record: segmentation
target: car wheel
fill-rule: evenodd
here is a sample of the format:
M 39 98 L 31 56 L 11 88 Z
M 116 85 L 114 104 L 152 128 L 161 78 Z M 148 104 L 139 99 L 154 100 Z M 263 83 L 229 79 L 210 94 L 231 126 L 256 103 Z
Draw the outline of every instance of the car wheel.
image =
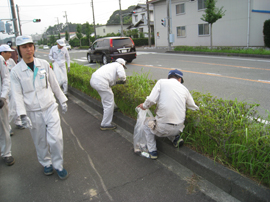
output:
M 88 54 L 87 57 L 88 62 L 91 63 L 94 61 L 92 60 L 90 54 Z
M 102 57 L 102 61 L 104 65 L 108 63 L 107 60 L 107 59 L 106 55 L 103 55 Z
M 128 63 L 131 63 L 133 61 L 131 60 L 127 60 Z

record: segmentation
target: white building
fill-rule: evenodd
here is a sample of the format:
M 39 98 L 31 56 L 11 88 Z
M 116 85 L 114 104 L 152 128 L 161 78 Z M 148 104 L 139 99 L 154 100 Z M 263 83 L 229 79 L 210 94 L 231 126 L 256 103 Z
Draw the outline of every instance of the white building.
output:
M 108 34 L 115 33 L 113 34 L 121 33 L 121 26 L 120 24 L 112 25 L 108 24 L 110 25 L 106 25 L 96 26 L 96 35 L 99 36 L 106 36 Z M 128 25 L 123 24 L 125 25 L 123 25 L 123 30 L 127 30 Z
M 216 7 L 221 8 L 226 11 L 224 16 L 213 24 L 213 31 L 212 35 L 213 39 L 213 46 L 234 46 L 247 47 L 252 46 L 256 47 L 260 46 L 264 46 L 263 33 L 263 25 L 265 20 L 270 19 L 270 0 L 217 0 Z M 171 31 L 174 36 L 173 46 L 210 46 L 210 37 L 209 33 L 210 25 L 201 19 L 202 16 L 205 12 L 205 4 L 206 0 L 171 0 L 172 31 Z M 154 6 L 154 11 L 155 45 L 158 47 L 163 47 L 168 46 L 168 28 L 161 25 L 161 19 L 166 18 L 167 20 L 167 7 L 166 0 L 153 0 L 149 2 Z
M 138 29 L 138 31 L 144 33 L 144 37 L 148 37 L 148 27 L 147 18 L 148 20 L 147 13 L 147 5 L 145 4 L 139 4 L 133 9 L 132 18 L 132 24 L 127 28 L 131 30 L 134 29 Z M 153 9 L 153 5 L 150 4 L 149 7 L 149 11 L 150 25 L 151 33 L 153 33 L 154 29 L 154 20 Z

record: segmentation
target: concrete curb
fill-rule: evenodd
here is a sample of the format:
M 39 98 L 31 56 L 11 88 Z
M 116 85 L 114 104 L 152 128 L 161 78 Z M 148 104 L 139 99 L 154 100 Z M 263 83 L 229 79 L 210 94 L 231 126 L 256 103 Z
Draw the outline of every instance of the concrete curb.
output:
M 230 53 L 220 53 L 204 52 L 197 52 L 181 51 L 167 51 L 164 53 L 170 53 L 183 54 L 204 55 L 208 55 L 225 56 L 229 56 L 244 57 L 261 58 L 265 58 L 270 59 L 270 55 L 263 55 L 247 54 Z
M 257 184 L 248 178 L 244 177 L 237 173 L 207 158 L 184 146 L 179 149 L 175 149 L 167 139 L 168 138 L 157 138 L 157 144 L 158 150 L 165 154 L 171 158 L 178 162 L 213 184 L 232 196 L 241 201 L 246 202 L 270 202 L 270 189 Z M 69 93 L 73 95 L 87 104 L 99 112 L 102 113 L 103 110 L 100 102 L 90 97 L 76 89 L 69 86 Z M 119 112 L 114 113 L 113 121 L 120 126 L 131 133 L 133 133 L 136 121 L 126 116 Z

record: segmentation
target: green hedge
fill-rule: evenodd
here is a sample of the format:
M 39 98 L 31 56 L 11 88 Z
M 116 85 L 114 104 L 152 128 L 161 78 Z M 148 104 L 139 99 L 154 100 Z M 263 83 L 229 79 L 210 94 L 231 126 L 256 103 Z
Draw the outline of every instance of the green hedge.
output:
M 243 102 L 219 99 L 208 94 L 202 94 L 199 92 L 191 92 L 195 102 L 201 108 L 197 111 L 187 110 L 186 114 L 185 129 L 181 135 L 187 145 L 188 145 L 198 152 L 234 169 L 242 174 L 246 174 L 266 186 L 270 187 L 270 140 L 269 136 L 270 125 L 259 122 L 260 117 L 256 109 L 259 105 L 255 104 L 250 104 Z M 136 106 L 144 102 L 145 98 L 149 95 L 156 81 L 149 80 L 147 74 L 138 75 L 140 74 L 135 74 L 127 79 L 126 85 L 117 85 L 112 88 L 115 96 L 115 101 L 123 114 L 136 119 L 137 115 L 135 111 Z M 100 100 L 100 96 L 90 85 L 90 78 L 95 69 L 88 67 L 72 63 L 70 72 L 68 75 L 69 83 L 72 87 L 76 88 L 94 98 Z M 154 112 L 155 106 L 153 106 L 150 111 Z M 270 113 L 267 120 L 270 121 Z M 253 119 L 250 117 L 258 117 Z
M 266 47 L 270 48 L 270 18 L 268 21 L 267 19 L 264 23 L 263 30 L 264 38 L 264 42 Z
M 148 44 L 148 38 L 133 38 L 132 40 L 134 41 L 136 47 L 137 46 L 147 46 Z M 151 38 L 151 45 L 154 45 L 155 44 L 154 39 L 155 38 Z

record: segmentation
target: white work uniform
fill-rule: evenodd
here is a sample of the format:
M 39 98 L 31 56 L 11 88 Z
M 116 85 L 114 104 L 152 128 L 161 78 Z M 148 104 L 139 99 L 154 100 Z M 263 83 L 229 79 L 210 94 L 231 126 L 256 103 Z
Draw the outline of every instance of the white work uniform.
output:
M 103 118 L 101 124 L 101 126 L 110 126 L 112 121 L 113 116 L 114 108 L 116 105 L 114 102 L 114 95 L 111 86 L 115 85 L 117 80 L 119 79 L 125 81 L 126 79 L 126 74 L 123 65 L 122 65 L 117 62 L 113 62 L 102 66 L 93 73 L 91 78 L 90 81 L 90 85 L 96 90 L 97 90 L 101 98 L 101 100 L 103 107 Z
M 20 117 L 16 115 L 15 102 L 12 96 L 11 91 L 9 93 L 9 124 L 14 118 L 14 123 L 17 125 L 22 125 Z M 10 73 L 11 71 L 11 70 L 16 64 L 12 58 L 9 58 L 6 62 L 7 66 L 9 70 Z M 11 129 L 11 126 L 10 127 Z
M 63 138 L 58 109 L 58 105 L 56 102 L 54 94 L 61 104 L 65 103 L 67 99 L 60 88 L 58 84 L 53 71 L 47 61 L 40 59 L 34 58 L 34 73 L 27 65 L 23 59 L 11 70 L 11 84 L 12 94 L 15 99 L 16 108 L 18 116 L 27 114 L 32 123 L 32 128 L 30 131 L 36 148 L 38 159 L 42 166 L 48 166 L 52 164 L 55 169 L 62 170 L 63 168 Z
M 190 93 L 187 88 L 174 78 L 169 79 L 160 79 L 156 84 L 152 90 L 150 95 L 148 96 L 142 106 L 146 109 L 150 108 L 153 104 L 157 104 L 156 114 L 155 119 L 155 128 L 152 129 L 148 127 L 148 123 L 146 121 L 144 128 L 145 134 L 146 132 L 147 145 L 149 152 L 156 151 L 156 146 L 155 135 L 162 137 L 168 137 L 172 142 L 176 135 L 183 131 L 184 127 L 184 123 L 186 114 L 186 107 L 190 109 L 195 110 L 199 109 L 195 103 Z
M 10 83 L 9 72 L 5 62 L 5 60 L 0 54 L 0 97 L 5 99 L 6 101 L 4 105 L 0 110 L 0 140 L 1 156 L 3 157 L 7 157 L 11 156 L 11 140 L 9 130 L 8 108 L 8 103 L 10 87 Z
M 49 54 L 49 58 L 53 61 L 53 66 L 56 77 L 59 84 L 63 89 L 64 94 L 67 94 L 68 90 L 68 84 L 67 71 L 65 63 L 66 61 L 69 68 L 70 66 L 70 57 L 67 49 L 64 47 L 60 49 L 59 50 L 57 45 L 56 45 L 52 47 Z

